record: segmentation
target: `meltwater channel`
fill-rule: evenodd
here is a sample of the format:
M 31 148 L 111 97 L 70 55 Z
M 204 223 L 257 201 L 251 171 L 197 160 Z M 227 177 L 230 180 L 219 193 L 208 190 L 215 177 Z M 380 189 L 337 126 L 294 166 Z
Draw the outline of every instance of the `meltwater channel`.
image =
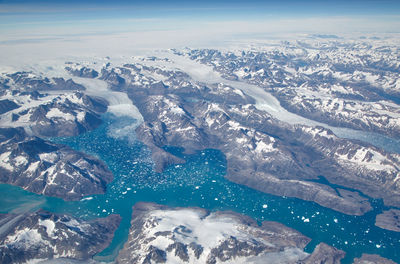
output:
M 0 185 L 0 213 L 19 212 L 41 208 L 57 213 L 65 213 L 85 219 L 104 217 L 110 214 L 119 214 L 123 219 L 109 247 L 94 258 L 100 261 L 113 261 L 126 240 L 130 226 L 132 207 L 136 202 L 145 201 L 180 207 L 196 206 L 212 210 L 232 210 L 252 217 L 260 222 L 267 220 L 280 222 L 301 232 L 313 239 L 306 249 L 310 253 L 318 243 L 323 242 L 343 250 L 347 253 L 343 263 L 352 263 L 352 259 L 364 253 L 377 254 L 400 262 L 400 233 L 380 229 L 374 225 L 376 215 L 386 209 L 381 200 L 369 199 L 374 210 L 362 216 L 350 216 L 322 207 L 315 203 L 292 198 L 269 195 L 231 182 L 224 178 L 226 171 L 226 161 L 223 154 L 216 150 L 208 149 L 192 155 L 184 155 L 180 148 L 168 148 L 169 151 L 184 158 L 187 162 L 181 165 L 170 166 L 161 174 L 154 172 L 149 150 L 140 142 L 135 140 L 133 119 L 128 117 L 116 117 L 109 113 L 103 116 L 105 123 L 95 130 L 76 137 L 60 138 L 53 139 L 54 142 L 68 145 L 74 149 L 96 156 L 106 163 L 114 175 L 114 181 L 108 185 L 106 194 L 86 197 L 80 201 L 67 202 L 60 199 L 42 196 L 27 192 L 20 188 L 4 184 Z

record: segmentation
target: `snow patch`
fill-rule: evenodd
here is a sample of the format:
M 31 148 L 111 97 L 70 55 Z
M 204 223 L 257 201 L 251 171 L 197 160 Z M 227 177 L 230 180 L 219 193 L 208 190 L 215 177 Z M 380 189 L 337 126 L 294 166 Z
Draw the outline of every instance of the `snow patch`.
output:
M 18 157 L 14 158 L 15 164 L 17 166 L 23 166 L 27 164 L 28 162 L 27 158 L 23 156 L 16 156 Z
M 183 109 L 178 106 L 175 106 L 170 109 L 170 110 L 173 114 L 180 115 L 184 115 L 185 113 Z
M 11 152 L 5 152 L 1 154 L 0 155 L 0 166 L 4 168 L 9 171 L 13 171 L 14 169 L 14 167 L 8 162 L 10 162 L 9 157 L 10 159 L 9 155 L 10 157 Z
M 50 152 L 52 153 L 43 153 L 39 154 L 39 158 L 43 161 L 50 162 L 50 163 L 54 163 L 58 157 L 56 153 Z
M 43 240 L 41 235 L 40 234 L 37 229 L 33 229 L 25 228 L 21 230 L 19 230 L 13 235 L 8 236 L 6 240 L 5 241 L 5 245 L 10 244 L 14 246 L 19 248 L 23 248 L 27 249 L 38 244 L 45 244 L 46 241 Z
M 32 173 L 36 171 L 39 165 L 40 161 L 36 161 L 36 162 L 31 163 L 27 169 L 26 171 L 30 172 Z
M 81 111 L 77 113 L 76 117 L 79 122 L 83 122 L 85 120 L 86 114 L 84 111 Z
M 263 141 L 258 141 L 256 144 L 255 152 L 256 151 L 258 153 L 266 153 L 271 152 L 275 150 L 273 146 L 274 143 L 273 142 L 269 144 L 267 144 Z
M 233 223 L 231 218 L 225 218 L 217 217 L 213 214 L 212 214 L 205 218 L 199 211 L 187 210 L 163 211 L 159 210 L 151 213 L 151 218 L 160 219 L 157 226 L 149 230 L 153 236 L 156 232 L 169 231 L 174 231 L 178 225 L 184 226 L 186 230 L 190 230 L 190 235 L 183 230 L 179 232 L 175 232 L 175 236 L 178 241 L 187 244 L 194 242 L 202 245 L 206 245 L 210 248 L 216 247 L 220 242 L 222 240 L 230 236 L 242 236 L 237 229 L 237 226 Z
M 58 237 L 54 236 L 55 223 L 51 220 L 48 219 L 44 220 L 39 219 L 39 224 L 40 226 L 44 226 L 49 237 L 54 239 Z
M 48 119 L 57 118 L 61 118 L 68 121 L 74 121 L 75 119 L 75 118 L 72 114 L 63 112 L 57 108 L 53 108 L 48 112 L 47 112 L 46 116 Z

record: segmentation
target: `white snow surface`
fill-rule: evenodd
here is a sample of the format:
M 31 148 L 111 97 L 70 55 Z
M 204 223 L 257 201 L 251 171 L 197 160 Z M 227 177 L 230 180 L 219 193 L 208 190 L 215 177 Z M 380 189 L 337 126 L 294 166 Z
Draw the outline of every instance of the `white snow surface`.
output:
M 10 160 L 9 157 L 11 153 L 12 152 L 5 152 L 0 154 L 0 166 L 10 171 L 13 171 L 14 169 L 14 167 L 10 164 Z
M 47 219 L 43 220 L 39 219 L 39 224 L 40 226 L 44 226 L 49 237 L 55 239 L 58 237 L 54 236 L 55 222 L 49 219 Z
M 188 208 L 182 208 L 173 210 L 153 210 L 146 215 L 143 233 L 148 238 L 155 237 L 155 239 L 145 241 L 151 241 L 143 244 L 141 251 L 150 246 L 154 246 L 167 252 L 167 263 L 182 263 L 181 259 L 175 255 L 174 251 L 169 252 L 165 249 L 174 242 L 180 242 L 187 245 L 193 242 L 203 247 L 203 252 L 198 260 L 194 255 L 194 252 L 188 246 L 189 263 L 206 263 L 207 259 L 213 248 L 217 247 L 224 241 L 228 239 L 232 236 L 241 241 L 246 241 L 251 242 L 255 239 L 269 246 L 273 247 L 275 246 L 261 238 L 255 238 L 252 232 L 257 232 L 254 227 L 243 224 L 237 219 L 234 216 L 214 213 L 207 214 L 201 210 L 195 210 Z M 243 257 L 237 257 L 228 261 L 223 263 L 282 263 L 291 263 L 303 259 L 309 255 L 302 250 L 294 247 L 292 248 L 288 247 L 282 251 L 275 253 L 264 253 L 257 256 Z M 172 232 L 174 240 L 168 237 L 156 235 L 157 232 L 167 232 Z M 217 263 L 222 263 L 219 259 L 217 257 Z M 139 252 L 134 254 L 141 254 Z
M 117 116 L 126 116 L 131 117 L 137 120 L 137 125 L 139 125 L 143 122 L 143 118 L 141 114 L 137 108 L 128 97 L 126 93 L 113 91 L 110 90 L 107 83 L 103 80 L 86 78 L 72 77 L 73 80 L 77 83 L 83 85 L 86 89 L 85 93 L 89 95 L 97 96 L 107 100 L 109 104 L 108 111 Z
M 68 113 L 65 113 L 61 111 L 57 108 L 51 108 L 49 112 L 47 112 L 46 117 L 50 119 L 55 118 L 60 118 L 64 119 L 68 121 L 74 121 L 75 119 L 75 118 L 72 114 Z
M 150 229 L 150 234 L 153 235 L 157 232 L 166 230 L 173 231 L 178 226 L 177 223 L 184 226 L 193 232 L 188 236 L 185 232 L 183 235 L 177 234 L 176 235 L 179 241 L 183 243 L 188 244 L 192 242 L 196 242 L 202 245 L 206 245 L 211 248 L 217 246 L 220 240 L 230 235 L 235 236 L 240 234 L 237 229 L 238 227 L 233 223 L 231 218 L 217 218 L 212 214 L 203 219 L 203 215 L 198 212 L 190 210 L 185 210 L 167 211 L 159 210 L 151 213 L 151 217 L 161 219 L 156 228 Z
M 8 236 L 6 240 L 5 239 L 5 244 L 10 244 L 19 248 L 23 248 L 27 249 L 34 245 L 41 244 L 41 243 L 46 244 L 46 240 L 45 242 L 37 229 L 33 229 L 25 228 L 24 229 L 18 230 L 15 234 Z

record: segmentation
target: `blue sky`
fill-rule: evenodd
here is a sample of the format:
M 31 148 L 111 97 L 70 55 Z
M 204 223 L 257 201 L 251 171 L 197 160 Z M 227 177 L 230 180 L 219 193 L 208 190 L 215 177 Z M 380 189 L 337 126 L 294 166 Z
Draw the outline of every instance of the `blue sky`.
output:
M 62 20 L 76 19 L 115 18 L 172 17 L 176 18 L 189 16 L 196 17 L 212 17 L 216 19 L 237 18 L 255 18 L 259 19 L 267 16 L 288 17 L 327 16 L 369 16 L 400 15 L 400 0 L 338 0 L 334 1 L 324 0 L 277 0 L 273 1 L 267 0 L 251 0 L 247 1 L 231 0 L 216 0 L 188 1 L 176 0 L 172 1 L 152 0 L 140 1 L 130 0 L 44 0 L 40 1 L 28 0 L 0 0 L 0 12 L 2 21 L 12 21 L 17 17 L 23 16 L 25 20 L 47 20 L 51 19 Z
M 223 23 L 228 21 L 249 23 L 253 21 L 259 23 L 264 21 L 299 20 L 293 23 L 293 31 L 301 30 L 300 26 L 305 20 L 308 24 L 304 29 L 309 31 L 313 28 L 310 19 L 317 21 L 315 27 L 317 31 L 324 26 L 330 31 L 337 18 L 342 20 L 341 24 L 336 24 L 339 30 L 348 24 L 343 21 L 348 21 L 352 30 L 359 26 L 360 31 L 370 28 L 375 31 L 390 32 L 396 31 L 397 25 L 400 21 L 400 0 L 338 0 L 334 1 L 326 0 L 250 0 L 246 1 L 232 0 L 213 0 L 191 1 L 175 0 L 171 1 L 159 0 L 45 0 L 38 1 L 29 0 L 0 0 L 0 32 L 19 30 L 26 30 L 53 27 L 70 28 L 69 32 L 76 30 L 76 34 L 81 34 L 83 26 L 90 32 L 108 31 L 151 30 L 180 29 L 212 22 L 218 22 Z M 285 31 L 290 29 L 287 21 Z

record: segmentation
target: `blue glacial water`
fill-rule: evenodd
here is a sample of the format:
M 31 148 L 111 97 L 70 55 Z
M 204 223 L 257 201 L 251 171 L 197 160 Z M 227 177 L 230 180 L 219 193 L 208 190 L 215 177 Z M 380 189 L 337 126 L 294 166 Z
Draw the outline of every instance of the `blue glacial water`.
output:
M 104 124 L 95 130 L 75 137 L 53 139 L 55 142 L 68 145 L 73 148 L 93 155 L 103 160 L 114 174 L 114 179 L 104 195 L 94 195 L 75 202 L 66 202 L 60 199 L 42 196 L 26 192 L 20 188 L 4 184 L 0 185 L 0 213 L 24 211 L 41 208 L 58 213 L 66 213 L 86 219 L 106 216 L 110 214 L 118 214 L 122 216 L 122 221 L 110 246 L 94 258 L 98 260 L 112 261 L 126 240 L 130 226 L 132 207 L 136 202 L 143 201 L 153 202 L 173 206 L 196 206 L 212 210 L 230 210 L 245 214 L 261 222 L 265 220 L 277 221 L 298 230 L 313 239 L 306 249 L 310 253 L 318 243 L 323 242 L 348 252 L 343 263 L 351 263 L 354 257 L 358 257 L 363 253 L 377 254 L 400 262 L 400 233 L 382 230 L 374 225 L 375 216 L 385 208 L 380 200 L 369 199 L 375 209 L 363 216 L 349 216 L 320 206 L 315 203 L 297 199 L 270 195 L 230 182 L 224 178 L 226 171 L 226 161 L 223 154 L 216 150 L 208 149 L 192 155 L 183 155 L 181 149 L 170 147 L 169 151 L 185 159 L 187 163 L 169 167 L 161 174 L 154 172 L 149 150 L 144 145 L 135 139 L 133 120 L 126 118 L 116 118 L 108 114 L 104 116 Z

